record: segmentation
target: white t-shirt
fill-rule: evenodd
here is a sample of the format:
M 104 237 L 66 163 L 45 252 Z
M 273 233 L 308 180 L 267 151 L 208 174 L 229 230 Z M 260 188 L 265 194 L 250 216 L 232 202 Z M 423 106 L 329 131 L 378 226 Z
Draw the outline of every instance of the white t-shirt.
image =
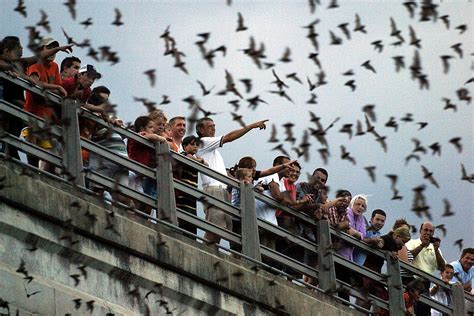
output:
M 222 147 L 223 135 L 218 137 L 204 137 L 200 138 L 201 144 L 195 156 L 203 158 L 208 164 L 210 168 L 222 174 L 227 175 L 225 165 L 222 157 L 217 148 Z M 201 176 L 201 181 L 203 186 L 212 185 L 225 185 L 220 182 L 200 172 Z
M 259 218 L 269 222 L 277 226 L 278 225 L 277 220 L 275 214 L 276 210 L 271 206 L 257 199 L 256 200 L 256 210 L 257 218 Z M 279 184 L 279 178 L 277 173 L 270 175 L 259 179 L 258 182 L 265 186 L 269 184 L 273 181 Z M 271 197 L 271 194 L 269 188 L 261 193 L 265 195 Z

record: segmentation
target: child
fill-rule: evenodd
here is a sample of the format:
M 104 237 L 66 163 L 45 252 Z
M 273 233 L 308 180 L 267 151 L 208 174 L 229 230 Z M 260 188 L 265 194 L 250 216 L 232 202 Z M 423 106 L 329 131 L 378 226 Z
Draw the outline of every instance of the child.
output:
M 177 164 L 173 169 L 173 171 L 175 178 L 180 180 L 185 183 L 196 188 L 198 187 L 198 172 L 193 168 L 183 164 Z M 189 158 L 207 166 L 208 164 L 201 158 L 195 156 L 198 150 L 199 142 L 199 138 L 195 136 L 186 136 L 182 142 L 183 150 L 181 154 Z M 176 203 L 176 207 L 193 215 L 197 216 L 196 207 L 196 198 L 191 195 L 175 189 Z M 194 234 L 197 234 L 197 227 L 184 221 L 179 221 L 179 227 L 184 229 Z
M 412 281 L 407 285 L 407 289 L 404 294 L 404 299 L 406 311 L 407 316 L 408 315 L 415 315 L 414 309 L 414 305 L 419 299 L 421 295 L 425 290 L 425 287 L 422 281 L 416 279 Z
M 155 149 L 140 143 L 132 139 L 128 139 L 128 152 L 131 159 L 149 167 L 156 168 L 157 164 L 156 159 Z M 155 124 L 153 120 L 147 116 L 139 116 L 134 123 L 134 130 L 141 136 L 154 143 L 160 142 L 161 143 L 167 143 L 165 138 L 154 133 L 154 126 Z M 157 198 L 156 181 L 155 179 L 145 178 L 142 181 L 143 192 L 154 198 Z
M 435 300 L 441 303 L 450 307 L 452 306 L 452 300 L 451 291 L 445 289 L 436 284 L 434 284 L 430 289 L 430 296 Z M 454 268 L 451 264 L 446 264 L 443 271 L 441 273 L 441 277 L 442 281 L 446 284 L 453 284 L 449 282 L 453 277 L 454 275 Z M 431 309 L 431 316 L 441 316 L 444 314 L 434 309 Z
M 247 184 L 253 184 L 253 173 L 252 169 L 244 168 L 238 168 L 235 172 L 235 177 L 239 182 Z M 231 204 L 236 207 L 240 208 L 240 204 L 241 196 L 240 188 L 233 187 L 231 191 Z M 232 218 L 232 230 L 234 233 L 241 234 L 241 220 L 237 218 Z M 241 252 L 241 246 L 233 242 L 230 242 L 230 249 Z M 233 256 L 236 258 L 238 257 Z

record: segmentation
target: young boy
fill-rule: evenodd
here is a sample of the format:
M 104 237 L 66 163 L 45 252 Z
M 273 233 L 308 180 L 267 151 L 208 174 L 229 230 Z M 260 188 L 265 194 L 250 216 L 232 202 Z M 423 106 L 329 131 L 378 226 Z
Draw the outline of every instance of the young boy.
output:
M 183 164 L 178 163 L 173 168 L 173 173 L 176 178 L 189 185 L 196 188 L 198 187 L 198 172 L 193 168 Z M 199 144 L 199 138 L 195 136 L 186 136 L 182 142 L 183 150 L 181 154 L 189 158 L 207 166 L 208 164 L 201 158 L 195 156 L 198 150 Z M 191 195 L 175 189 L 176 207 L 193 215 L 197 215 L 196 208 L 196 198 Z M 184 229 L 194 234 L 197 234 L 197 227 L 184 221 L 179 221 L 179 227 Z
M 156 168 L 157 164 L 156 159 L 155 149 L 142 144 L 132 139 L 128 139 L 128 154 L 131 159 L 152 168 Z M 139 135 L 154 143 L 160 142 L 161 143 L 167 143 L 165 138 L 154 133 L 154 126 L 155 124 L 153 120 L 147 116 L 140 116 L 135 120 L 134 129 Z M 155 179 L 145 178 L 142 181 L 143 192 L 154 198 L 157 198 L 156 181 Z
M 452 300 L 451 291 L 445 289 L 436 284 L 434 284 L 429 291 L 431 297 L 435 300 L 441 303 L 450 307 L 452 306 Z M 442 281 L 446 284 L 453 284 L 449 281 L 454 277 L 454 268 L 451 264 L 446 264 L 442 272 L 441 273 L 441 277 Z M 431 309 L 431 316 L 441 316 L 444 314 L 434 309 Z
M 33 82 L 43 88 L 59 94 L 66 97 L 67 93 L 61 85 L 61 80 L 58 65 L 54 62 L 55 54 L 53 54 L 27 68 L 27 74 Z M 54 108 L 47 104 L 44 98 L 26 90 L 26 100 L 24 106 L 24 110 L 49 121 L 58 122 L 59 120 Z M 58 148 L 54 141 L 47 135 L 41 136 L 35 135 L 31 128 L 25 128 L 22 133 L 27 141 L 35 144 L 48 151 L 57 152 Z M 55 48 L 59 48 L 59 42 L 49 37 L 43 38 L 39 44 L 39 53 Z M 55 168 L 52 164 L 42 161 L 38 163 L 40 169 L 53 173 Z M 37 159 L 28 158 L 35 166 L 37 163 Z

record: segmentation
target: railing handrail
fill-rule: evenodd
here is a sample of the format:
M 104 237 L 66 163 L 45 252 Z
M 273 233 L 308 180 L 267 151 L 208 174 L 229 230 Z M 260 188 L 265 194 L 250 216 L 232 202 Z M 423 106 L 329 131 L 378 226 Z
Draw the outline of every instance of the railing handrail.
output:
M 156 175 L 151 168 L 142 165 L 128 158 L 112 153 L 104 147 L 87 139 L 79 139 L 78 130 L 76 136 L 80 146 L 109 160 L 124 166 L 129 170 L 151 177 Z M 230 186 L 242 188 L 238 181 L 209 168 L 195 161 L 168 149 L 159 149 L 168 154 L 173 159 Z M 82 116 L 110 129 L 126 138 L 133 139 L 154 149 L 156 145 L 130 130 L 109 124 L 88 110 L 81 108 L 80 112 Z M 272 198 L 261 193 L 252 190 L 250 194 L 256 199 L 294 216 L 303 223 L 312 227 L 318 227 L 318 222 L 310 217 L 291 208 L 282 205 Z M 23 79 L 10 76 L 0 71 L 0 78 L 10 81 L 33 93 L 43 96 L 47 96 L 49 101 L 58 106 L 63 105 L 64 99 L 48 91 L 47 92 Z M 357 247 L 373 255 L 386 258 L 384 252 L 373 248 L 361 241 L 345 233 L 329 227 L 329 244 L 331 235 L 336 236 L 353 246 Z M 453 290 L 453 286 L 447 285 L 441 280 L 404 262 L 400 261 L 398 266 L 417 276 L 420 276 L 448 290 Z M 45 121 L 38 117 L 22 110 L 1 99 L 0 104 L 0 110 L 5 111 L 24 120 L 37 120 L 44 123 Z M 14 146 L 19 147 L 27 152 L 31 150 L 35 153 L 42 154 L 46 159 L 50 154 L 31 144 L 23 143 L 15 136 L 8 134 L 3 140 Z M 260 219 L 256 219 L 256 227 L 269 230 L 278 235 L 291 235 L 293 240 L 302 240 L 302 237 L 275 226 Z M 351 267 L 355 264 L 330 251 L 326 251 L 332 259 L 345 266 Z M 380 282 L 384 281 L 381 275 L 362 266 L 359 272 L 376 280 Z M 201 195 L 206 193 L 191 187 L 184 183 L 171 179 L 172 188 L 176 183 L 178 188 L 198 191 Z M 315 250 L 320 253 L 322 249 L 320 244 L 305 239 L 306 249 Z M 61 135 L 64 131 L 63 127 L 53 126 L 52 130 L 54 135 Z M 103 183 L 110 183 L 110 180 L 102 179 L 100 174 L 92 173 L 94 179 Z M 442 306 L 442 312 L 450 312 L 454 309 L 436 303 L 434 307 Z M 474 300 L 474 296 L 465 292 L 464 297 L 470 300 Z M 231 209 L 230 213 L 234 216 L 239 217 L 239 212 Z M 185 212 L 178 210 L 180 217 L 186 217 Z M 211 204 L 214 197 L 208 196 Z M 78 115 L 77 111 L 68 115 Z M 263 252 L 268 255 L 268 249 Z M 249 227 L 253 227 L 250 221 Z M 263 245 L 258 245 L 262 249 Z

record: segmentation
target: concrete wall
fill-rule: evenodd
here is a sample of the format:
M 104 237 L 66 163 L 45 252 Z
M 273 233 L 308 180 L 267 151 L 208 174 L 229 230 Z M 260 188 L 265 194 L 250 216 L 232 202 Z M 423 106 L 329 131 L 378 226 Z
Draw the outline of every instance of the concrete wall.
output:
M 118 315 L 181 315 L 360 315 L 356 311 L 343 306 L 324 294 L 315 293 L 264 271 L 253 271 L 252 265 L 230 257 L 214 248 L 191 240 L 163 225 L 156 225 L 125 210 L 106 205 L 94 196 L 71 185 L 30 171 L 19 165 L 1 160 L 0 165 L 0 298 L 8 303 L 12 316 L 19 310 L 19 315 L 105 315 L 109 313 Z M 16 272 L 23 260 L 26 272 Z M 26 274 L 34 278 L 28 283 L 24 278 Z M 0 313 L 7 313 L 6 307 L 0 307 Z

